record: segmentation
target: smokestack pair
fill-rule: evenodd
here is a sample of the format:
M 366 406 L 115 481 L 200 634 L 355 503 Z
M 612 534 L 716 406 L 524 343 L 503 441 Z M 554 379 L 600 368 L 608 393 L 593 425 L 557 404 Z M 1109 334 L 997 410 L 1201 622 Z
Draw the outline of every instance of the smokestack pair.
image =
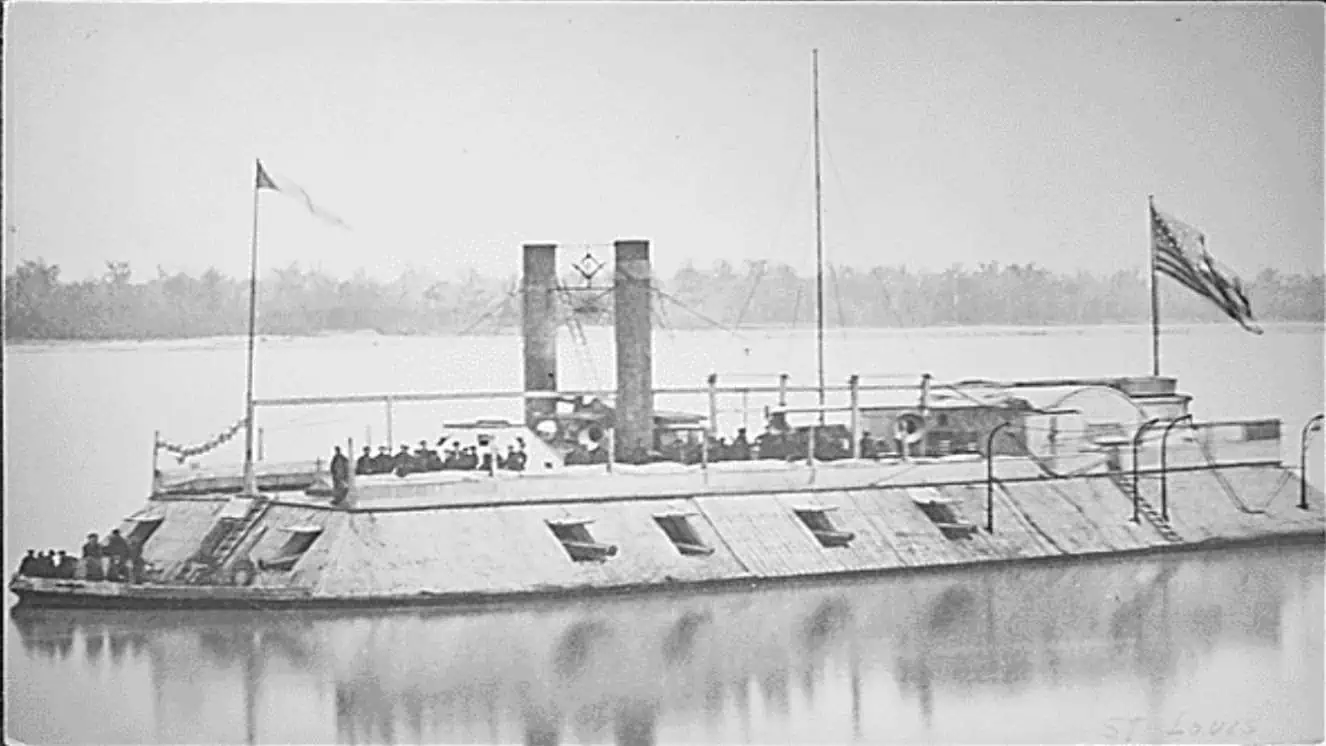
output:
M 654 445 L 654 419 L 652 373 L 652 293 L 649 242 L 645 240 L 619 240 L 614 243 L 615 265 L 613 294 L 616 352 L 615 459 L 624 462 L 641 462 Z M 556 244 L 525 244 L 524 251 L 522 293 L 524 357 L 524 385 L 527 392 L 557 392 L 557 307 Z M 532 428 L 555 415 L 556 405 L 553 399 L 526 398 L 526 425 Z

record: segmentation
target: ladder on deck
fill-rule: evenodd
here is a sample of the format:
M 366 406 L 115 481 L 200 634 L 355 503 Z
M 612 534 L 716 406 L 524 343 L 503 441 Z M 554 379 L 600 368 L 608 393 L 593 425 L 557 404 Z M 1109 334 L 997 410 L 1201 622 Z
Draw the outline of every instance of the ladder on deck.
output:
M 270 504 L 268 500 L 258 498 L 253 500 L 241 518 L 237 520 L 232 520 L 231 525 L 211 554 L 211 558 L 215 565 L 219 566 L 225 563 L 236 548 L 248 534 L 250 530 L 265 514 Z
M 251 528 L 266 514 L 271 502 L 261 497 L 251 498 L 233 498 L 223 509 L 217 523 L 204 539 L 197 553 L 187 561 L 177 577 L 185 583 L 203 582 L 209 580 L 214 572 L 225 564 L 238 546 L 248 535 Z
M 1183 538 L 1174 530 L 1172 526 L 1150 502 L 1139 493 L 1135 493 L 1130 479 L 1117 475 L 1111 475 L 1111 479 L 1129 500 L 1136 500 L 1140 512 L 1165 540 L 1173 544 L 1183 543 Z

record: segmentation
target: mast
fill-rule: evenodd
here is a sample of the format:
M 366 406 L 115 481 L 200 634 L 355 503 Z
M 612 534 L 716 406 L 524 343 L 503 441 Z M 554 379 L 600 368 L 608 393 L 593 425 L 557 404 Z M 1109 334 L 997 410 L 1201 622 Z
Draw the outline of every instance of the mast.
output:
M 819 424 L 825 425 L 825 412 L 824 331 L 823 274 L 822 184 L 821 177 L 819 88 L 818 83 L 818 49 L 812 49 L 812 56 L 814 129 L 814 156 L 816 251 L 816 292 L 817 312 L 816 316 Z
M 258 494 L 257 489 L 254 462 L 254 373 L 256 326 L 258 228 L 259 208 L 259 192 L 266 180 L 260 161 L 254 161 L 256 166 L 253 196 L 253 221 L 251 237 L 251 267 L 249 287 L 249 323 L 248 328 L 245 415 L 245 444 L 243 474 L 243 494 L 250 496 Z
M 1151 321 L 1153 362 L 1152 369 L 1152 375 L 1156 377 L 1160 376 L 1160 336 L 1158 315 L 1159 309 L 1159 303 L 1157 283 L 1156 255 L 1154 234 L 1155 228 L 1155 212 L 1153 195 L 1148 195 L 1149 214 L 1148 219 L 1148 249 L 1150 258 Z

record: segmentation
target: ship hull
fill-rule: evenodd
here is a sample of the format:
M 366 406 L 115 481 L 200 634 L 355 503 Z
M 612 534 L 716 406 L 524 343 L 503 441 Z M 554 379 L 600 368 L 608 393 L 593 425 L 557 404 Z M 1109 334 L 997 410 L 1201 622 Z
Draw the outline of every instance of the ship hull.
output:
M 894 462 L 849 461 L 815 465 L 732 463 L 701 469 L 679 467 L 497 476 L 415 475 L 364 481 L 346 501 L 302 493 L 157 495 L 122 524 L 121 532 L 143 548 L 137 583 L 17 576 L 9 584 L 21 606 L 99 609 L 231 609 L 380 608 L 405 606 L 482 607 L 532 600 L 737 587 L 1023 562 L 1070 561 L 1151 553 L 1326 540 L 1323 493 L 1278 462 L 1278 447 L 1259 456 L 1250 443 L 1228 444 L 1217 454 L 1201 443 L 1179 441 L 1160 462 L 1154 448 L 1139 450 L 1136 471 L 1104 453 L 1080 452 L 1055 461 L 1001 456 L 991 461 L 955 458 Z
M 559 599 L 702 593 L 829 582 L 839 578 L 855 580 L 874 577 L 965 572 L 987 566 L 1092 564 L 1124 558 L 1268 547 L 1326 545 L 1326 529 L 1243 539 L 1211 539 L 1198 543 L 1083 555 L 991 560 L 964 564 L 839 572 L 776 578 L 743 578 L 660 584 L 631 584 L 612 587 L 563 588 L 491 593 L 423 593 L 356 596 L 318 596 L 301 589 L 257 589 L 226 586 L 178 586 L 17 577 L 11 578 L 10 589 L 18 597 L 17 612 L 42 610 L 245 611 L 315 610 L 351 610 L 426 607 L 456 611 L 481 610 Z

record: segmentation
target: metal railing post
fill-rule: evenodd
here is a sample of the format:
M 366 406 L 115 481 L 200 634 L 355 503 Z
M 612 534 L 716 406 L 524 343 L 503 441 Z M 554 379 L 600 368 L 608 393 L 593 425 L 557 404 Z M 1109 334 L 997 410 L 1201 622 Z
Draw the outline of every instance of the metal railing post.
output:
M 850 424 L 852 444 L 851 449 L 852 460 L 857 460 L 861 459 L 861 435 L 859 393 L 859 375 L 854 374 L 847 379 L 850 389 L 849 395 L 850 399 Z
M 1298 507 L 1304 510 L 1308 510 L 1307 489 L 1307 468 L 1306 461 L 1308 445 L 1308 439 L 1315 426 L 1315 430 L 1320 430 L 1325 415 L 1319 413 L 1310 419 L 1302 429 L 1300 443 L 1300 499 Z
M 742 415 L 742 428 L 749 429 L 749 389 L 741 389 Z
M 159 453 L 161 445 L 160 434 L 160 430 L 154 430 L 154 437 L 151 466 L 152 471 L 151 478 L 151 494 L 156 494 L 158 490 L 159 472 Z
M 389 395 L 385 400 L 386 432 L 386 439 L 390 454 L 394 453 L 396 448 L 393 433 L 393 399 Z
M 702 440 L 701 447 L 701 462 L 703 481 L 707 485 L 709 481 L 708 463 L 709 459 L 709 452 L 708 454 L 709 442 L 707 432 L 701 430 L 701 436 Z
M 1162 433 L 1161 454 L 1161 514 L 1164 521 L 1168 522 L 1169 518 L 1168 511 L 1167 482 L 1167 439 L 1172 429 L 1178 424 L 1185 421 L 1191 422 L 1192 414 L 1186 414 L 1169 422 Z
M 807 462 L 810 473 L 810 477 L 812 481 L 815 479 L 816 471 L 815 448 L 816 444 L 816 436 L 817 434 L 815 425 L 811 425 L 808 430 Z
M 993 533 L 994 529 L 994 473 L 993 466 L 994 460 L 993 443 L 996 435 L 1005 428 L 1013 424 L 1013 421 L 1005 421 L 993 428 L 987 438 L 986 460 L 987 464 L 987 490 L 986 513 L 986 529 L 988 533 Z
M 717 434 L 718 401 L 717 384 L 717 373 L 711 373 L 707 378 L 708 390 L 709 421 L 707 432 L 708 437 L 716 438 Z
M 1141 425 L 1132 438 L 1132 491 L 1133 513 L 1131 521 L 1135 523 L 1140 523 L 1140 506 L 1139 502 L 1140 488 L 1139 461 L 1139 447 L 1143 434 L 1151 427 L 1160 422 L 1161 418 L 1152 418 Z
M 787 407 L 787 394 L 789 374 L 785 373 L 780 373 L 779 378 L 778 403 L 780 407 Z
M 352 498 L 355 492 L 356 482 L 356 472 L 353 461 L 350 461 L 347 468 L 347 475 L 345 487 L 345 495 L 343 499 L 338 496 L 335 498 L 344 505 L 348 505 Z M 354 442 L 352 437 L 348 437 L 346 442 L 347 450 L 347 461 L 354 456 Z

